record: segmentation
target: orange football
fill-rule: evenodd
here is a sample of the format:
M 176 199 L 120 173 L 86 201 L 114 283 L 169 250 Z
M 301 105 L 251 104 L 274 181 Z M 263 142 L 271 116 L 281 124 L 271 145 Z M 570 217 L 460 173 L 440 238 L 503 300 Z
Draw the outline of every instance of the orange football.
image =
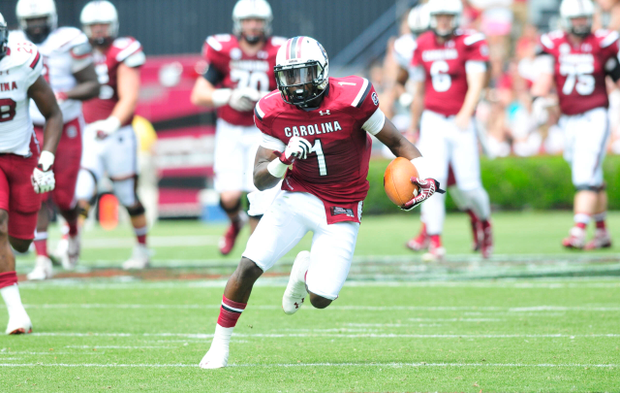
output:
M 402 157 L 397 157 L 387 166 L 384 176 L 384 185 L 385 191 L 389 199 L 395 204 L 400 207 L 417 195 L 418 191 L 418 186 L 414 185 L 410 179 L 413 177 L 418 177 L 418 172 L 414 165 L 407 159 Z

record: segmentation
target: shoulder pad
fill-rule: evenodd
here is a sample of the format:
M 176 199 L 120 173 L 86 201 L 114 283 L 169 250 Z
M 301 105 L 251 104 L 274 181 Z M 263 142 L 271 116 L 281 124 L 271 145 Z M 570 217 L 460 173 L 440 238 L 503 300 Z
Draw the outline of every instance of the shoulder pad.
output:
M 605 48 L 611 45 L 615 42 L 620 38 L 620 34 L 616 31 L 613 31 L 602 29 L 595 31 L 595 35 L 599 41 L 600 48 Z
M 13 40 L 8 42 L 8 55 L 4 57 L 9 60 L 9 67 L 15 67 L 25 65 L 33 69 L 37 66 L 41 59 L 41 56 L 35 44 L 34 44 L 29 41 L 19 41 Z
M 112 49 L 114 50 L 113 54 L 117 62 L 122 62 L 132 55 L 142 51 L 142 47 L 140 42 L 130 37 L 122 37 L 116 39 L 113 44 Z
M 80 30 L 76 28 L 72 27 L 62 27 L 57 29 L 51 33 L 47 40 L 51 42 L 53 41 L 53 46 L 59 49 L 69 49 L 75 46 L 83 44 L 88 43 L 88 39 L 86 35 Z
M 470 32 L 474 34 L 464 34 L 464 37 L 463 42 L 466 46 L 470 46 L 478 42 L 482 41 L 486 39 L 486 37 L 483 33 L 479 32 L 472 31 Z
M 540 38 L 540 42 L 543 47 L 549 49 L 553 49 L 555 48 L 555 44 L 550 34 L 542 34 Z
M 208 46 L 209 46 L 216 51 L 220 51 L 224 48 L 226 44 L 231 42 L 232 40 L 233 42 L 233 36 L 229 34 L 217 34 L 219 35 L 214 35 L 207 37 L 206 42 Z
M 265 119 L 276 112 L 283 101 L 280 99 L 281 95 L 279 90 L 275 90 L 265 96 L 259 100 L 255 106 L 254 112 L 256 117 L 261 121 L 265 121 Z
M 122 50 L 123 49 L 127 47 L 134 42 L 138 42 L 132 37 L 118 37 L 113 41 L 112 46 Z

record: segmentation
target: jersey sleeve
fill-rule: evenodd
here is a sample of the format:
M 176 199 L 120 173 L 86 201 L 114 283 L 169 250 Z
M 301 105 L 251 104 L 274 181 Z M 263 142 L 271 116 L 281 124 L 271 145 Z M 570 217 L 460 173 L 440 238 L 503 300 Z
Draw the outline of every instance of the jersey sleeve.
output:
M 225 49 L 220 37 L 220 39 L 216 38 L 216 36 L 209 36 L 206 41 L 203 47 L 203 56 L 207 63 L 209 67 L 213 67 L 222 74 L 226 74 L 226 58 L 223 53 Z
M 82 70 L 88 66 L 93 63 L 92 48 L 85 34 L 81 33 L 70 41 L 69 46 L 69 53 L 71 57 L 71 72 L 74 73 L 78 72 Z
M 371 82 L 364 78 L 361 89 L 360 89 L 351 105 L 354 109 L 354 116 L 363 126 L 379 108 L 379 101 L 378 96 Z
M 43 62 L 42 57 L 39 52 L 35 49 L 33 54 L 26 64 L 27 64 L 28 68 L 27 76 L 25 81 L 28 88 L 41 76 L 43 67 Z
M 114 45 L 117 49 L 117 52 L 115 56 L 118 63 L 123 63 L 129 67 L 134 68 L 140 67 L 145 63 L 146 59 L 141 43 L 133 38 L 127 37 L 125 38 L 115 40 Z
M 476 33 L 465 37 L 463 41 L 467 49 L 466 52 L 466 62 L 489 62 L 489 47 L 485 36 L 481 33 Z

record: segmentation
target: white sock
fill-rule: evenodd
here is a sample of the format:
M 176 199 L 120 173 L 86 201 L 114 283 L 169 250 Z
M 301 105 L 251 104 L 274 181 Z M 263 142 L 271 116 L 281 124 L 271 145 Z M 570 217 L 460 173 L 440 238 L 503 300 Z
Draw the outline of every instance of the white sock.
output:
M 216 323 L 216 327 L 211 347 L 217 346 L 222 347 L 228 348 L 233 331 L 235 327 L 226 328 Z
M 27 315 L 22 303 L 17 283 L 12 285 L 8 286 L 0 289 L 0 293 L 3 298 L 7 308 L 9 316 L 9 318 L 23 314 Z

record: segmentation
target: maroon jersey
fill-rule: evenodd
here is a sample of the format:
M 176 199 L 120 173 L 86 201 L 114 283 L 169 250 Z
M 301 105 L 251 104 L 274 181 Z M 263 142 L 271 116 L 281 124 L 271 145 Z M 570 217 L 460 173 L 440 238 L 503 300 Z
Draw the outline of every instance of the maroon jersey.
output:
M 306 111 L 284 102 L 279 92 L 272 93 L 260 100 L 255 109 L 255 123 L 261 131 L 287 145 L 292 136 L 302 137 L 310 142 L 314 148 L 307 159 L 294 161 L 292 170 L 287 171 L 282 187 L 283 190 L 295 192 L 307 192 L 316 196 L 325 203 L 329 223 L 341 221 L 359 221 L 359 213 L 357 207 L 366 197 L 369 186 L 367 179 L 372 140 L 362 126 L 378 108 L 378 97 L 371 83 L 366 79 L 355 76 L 342 78 L 330 78 L 328 90 L 319 108 L 310 111 Z
M 413 53 L 412 62 L 412 67 L 423 67 L 425 78 L 425 94 L 424 105 L 425 109 L 448 116 L 455 115 L 459 112 L 464 102 L 468 87 L 466 71 L 466 63 L 470 61 L 479 62 L 489 62 L 488 46 L 484 34 L 473 31 L 464 31 L 459 29 L 455 33 L 454 37 L 443 44 L 439 44 L 434 33 L 429 31 L 419 36 Z
M 99 97 L 83 102 L 83 112 L 86 123 L 90 123 L 108 118 L 119 100 L 117 74 L 119 65 L 122 63 L 130 67 L 139 67 L 143 65 L 145 61 L 145 56 L 143 52 L 141 44 L 133 38 L 129 37 L 124 37 L 115 39 L 110 47 L 103 52 L 96 49 L 93 52 L 96 70 L 101 88 Z M 123 125 L 131 124 L 132 117 Z
M 542 35 L 540 41 L 540 52 L 552 56 L 554 60 L 554 67 L 553 71 L 558 93 L 561 112 L 567 115 L 576 115 L 598 107 L 608 107 L 609 103 L 605 80 L 608 62 L 615 64 L 614 60 L 618 54 L 618 41 L 619 35 L 617 31 L 599 30 L 584 39 L 582 43 L 574 45 L 570 42 L 567 33 L 561 31 L 557 31 Z
M 228 88 L 243 88 L 250 87 L 264 93 L 274 90 L 276 86 L 274 70 L 276 55 L 279 48 L 287 39 L 279 37 L 269 37 L 263 48 L 254 55 L 250 56 L 243 52 L 236 36 L 228 34 L 208 36 L 203 47 L 203 55 L 210 68 L 214 67 L 223 78 L 217 87 Z M 237 111 L 228 105 L 224 105 L 217 110 L 218 117 L 233 125 L 248 126 L 254 124 L 252 111 L 242 112 Z

